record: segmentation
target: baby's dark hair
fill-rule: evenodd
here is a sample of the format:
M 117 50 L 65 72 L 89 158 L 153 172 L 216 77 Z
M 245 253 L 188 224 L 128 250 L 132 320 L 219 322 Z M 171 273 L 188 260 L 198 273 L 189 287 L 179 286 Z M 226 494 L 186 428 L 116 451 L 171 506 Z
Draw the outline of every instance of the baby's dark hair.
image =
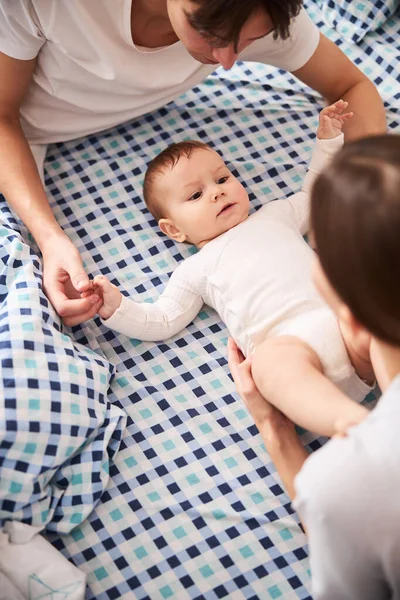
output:
M 330 283 L 358 321 L 377 338 L 400 347 L 400 135 L 383 135 L 366 138 L 349 143 L 337 154 L 329 167 L 318 176 L 312 191 L 311 208 L 311 222 L 322 267 Z
M 144 178 L 143 191 L 144 200 L 148 209 L 157 222 L 166 216 L 162 200 L 155 191 L 155 187 L 159 175 L 168 168 L 171 169 L 177 164 L 182 155 L 189 158 L 196 149 L 211 150 L 210 146 L 200 141 L 194 140 L 188 140 L 177 143 L 173 143 L 156 156 L 149 164 Z

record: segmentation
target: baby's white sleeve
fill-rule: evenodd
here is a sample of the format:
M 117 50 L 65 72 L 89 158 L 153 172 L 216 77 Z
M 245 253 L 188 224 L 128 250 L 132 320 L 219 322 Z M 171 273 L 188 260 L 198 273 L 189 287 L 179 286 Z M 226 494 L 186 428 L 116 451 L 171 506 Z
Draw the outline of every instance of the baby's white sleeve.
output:
M 311 160 L 309 168 L 305 177 L 301 191 L 289 197 L 288 200 L 292 206 L 296 222 L 300 232 L 303 236 L 309 230 L 310 210 L 310 197 L 313 184 L 316 178 L 331 161 L 334 154 L 343 146 L 344 138 L 343 133 L 335 138 L 327 140 L 323 140 L 317 139 L 315 148 Z
M 153 303 L 142 302 L 138 303 L 123 296 L 120 306 L 110 318 L 103 321 L 105 325 L 131 338 L 135 338 L 144 341 L 164 341 L 184 329 L 197 315 L 204 303 L 202 296 L 198 293 L 188 278 L 188 269 L 177 268 L 171 277 L 164 291 L 158 299 Z

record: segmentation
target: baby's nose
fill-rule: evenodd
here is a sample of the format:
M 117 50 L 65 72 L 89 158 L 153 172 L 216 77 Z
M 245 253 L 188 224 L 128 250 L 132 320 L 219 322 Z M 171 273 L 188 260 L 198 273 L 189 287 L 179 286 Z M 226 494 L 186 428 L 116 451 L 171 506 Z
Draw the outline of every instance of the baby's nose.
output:
M 224 191 L 223 190 L 220 186 L 216 186 L 212 192 L 211 196 L 212 200 L 212 201 L 216 202 L 221 196 L 225 195 Z

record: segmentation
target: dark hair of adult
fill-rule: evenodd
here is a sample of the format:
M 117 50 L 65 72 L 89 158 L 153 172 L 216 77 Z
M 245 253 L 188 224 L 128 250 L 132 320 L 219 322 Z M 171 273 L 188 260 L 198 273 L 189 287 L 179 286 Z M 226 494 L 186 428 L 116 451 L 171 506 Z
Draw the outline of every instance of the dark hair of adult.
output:
M 162 200 L 154 191 L 155 186 L 159 174 L 166 169 L 172 169 L 177 163 L 181 156 L 190 157 L 195 149 L 211 150 L 210 146 L 200 141 L 194 140 L 187 140 L 177 143 L 173 143 L 157 155 L 149 164 L 144 178 L 143 191 L 144 200 L 148 209 L 157 222 L 166 216 Z
M 192 12 L 187 14 L 189 22 L 194 29 L 207 38 L 216 46 L 223 47 L 233 43 L 236 52 L 242 27 L 253 13 L 257 10 L 264 10 L 269 16 L 272 22 L 274 39 L 280 38 L 284 40 L 290 36 L 290 27 L 292 19 L 298 15 L 303 4 L 303 0 L 192 0 L 193 5 L 198 6 Z
M 376 337 L 388 343 L 400 346 L 400 135 L 385 135 L 366 138 L 349 143 L 336 155 L 331 164 L 317 179 L 313 188 L 311 203 L 311 222 L 322 267 L 330 283 L 358 321 Z

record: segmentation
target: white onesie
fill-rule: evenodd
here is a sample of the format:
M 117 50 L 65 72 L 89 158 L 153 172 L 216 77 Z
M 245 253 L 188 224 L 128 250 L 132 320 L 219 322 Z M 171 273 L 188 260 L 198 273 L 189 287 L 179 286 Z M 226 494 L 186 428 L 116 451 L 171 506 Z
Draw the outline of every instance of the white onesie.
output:
M 268 203 L 241 223 L 208 243 L 197 253 L 181 263 L 172 275 L 163 293 L 155 303 L 137 303 L 123 296 L 120 307 L 105 323 L 111 328 L 132 337 L 147 341 L 158 341 L 168 339 L 186 327 L 196 316 L 204 303 L 215 309 L 227 326 L 231 335 L 246 356 L 251 353 L 264 338 L 286 335 L 296 336 L 311 346 L 320 358 L 325 374 L 355 400 L 361 401 L 371 389 L 358 378 L 350 361 L 334 314 L 316 290 L 311 277 L 311 270 L 314 259 L 313 251 L 303 238 L 309 227 L 309 195 L 313 180 L 343 143 L 343 134 L 332 140 L 318 140 L 302 190 L 288 198 Z

